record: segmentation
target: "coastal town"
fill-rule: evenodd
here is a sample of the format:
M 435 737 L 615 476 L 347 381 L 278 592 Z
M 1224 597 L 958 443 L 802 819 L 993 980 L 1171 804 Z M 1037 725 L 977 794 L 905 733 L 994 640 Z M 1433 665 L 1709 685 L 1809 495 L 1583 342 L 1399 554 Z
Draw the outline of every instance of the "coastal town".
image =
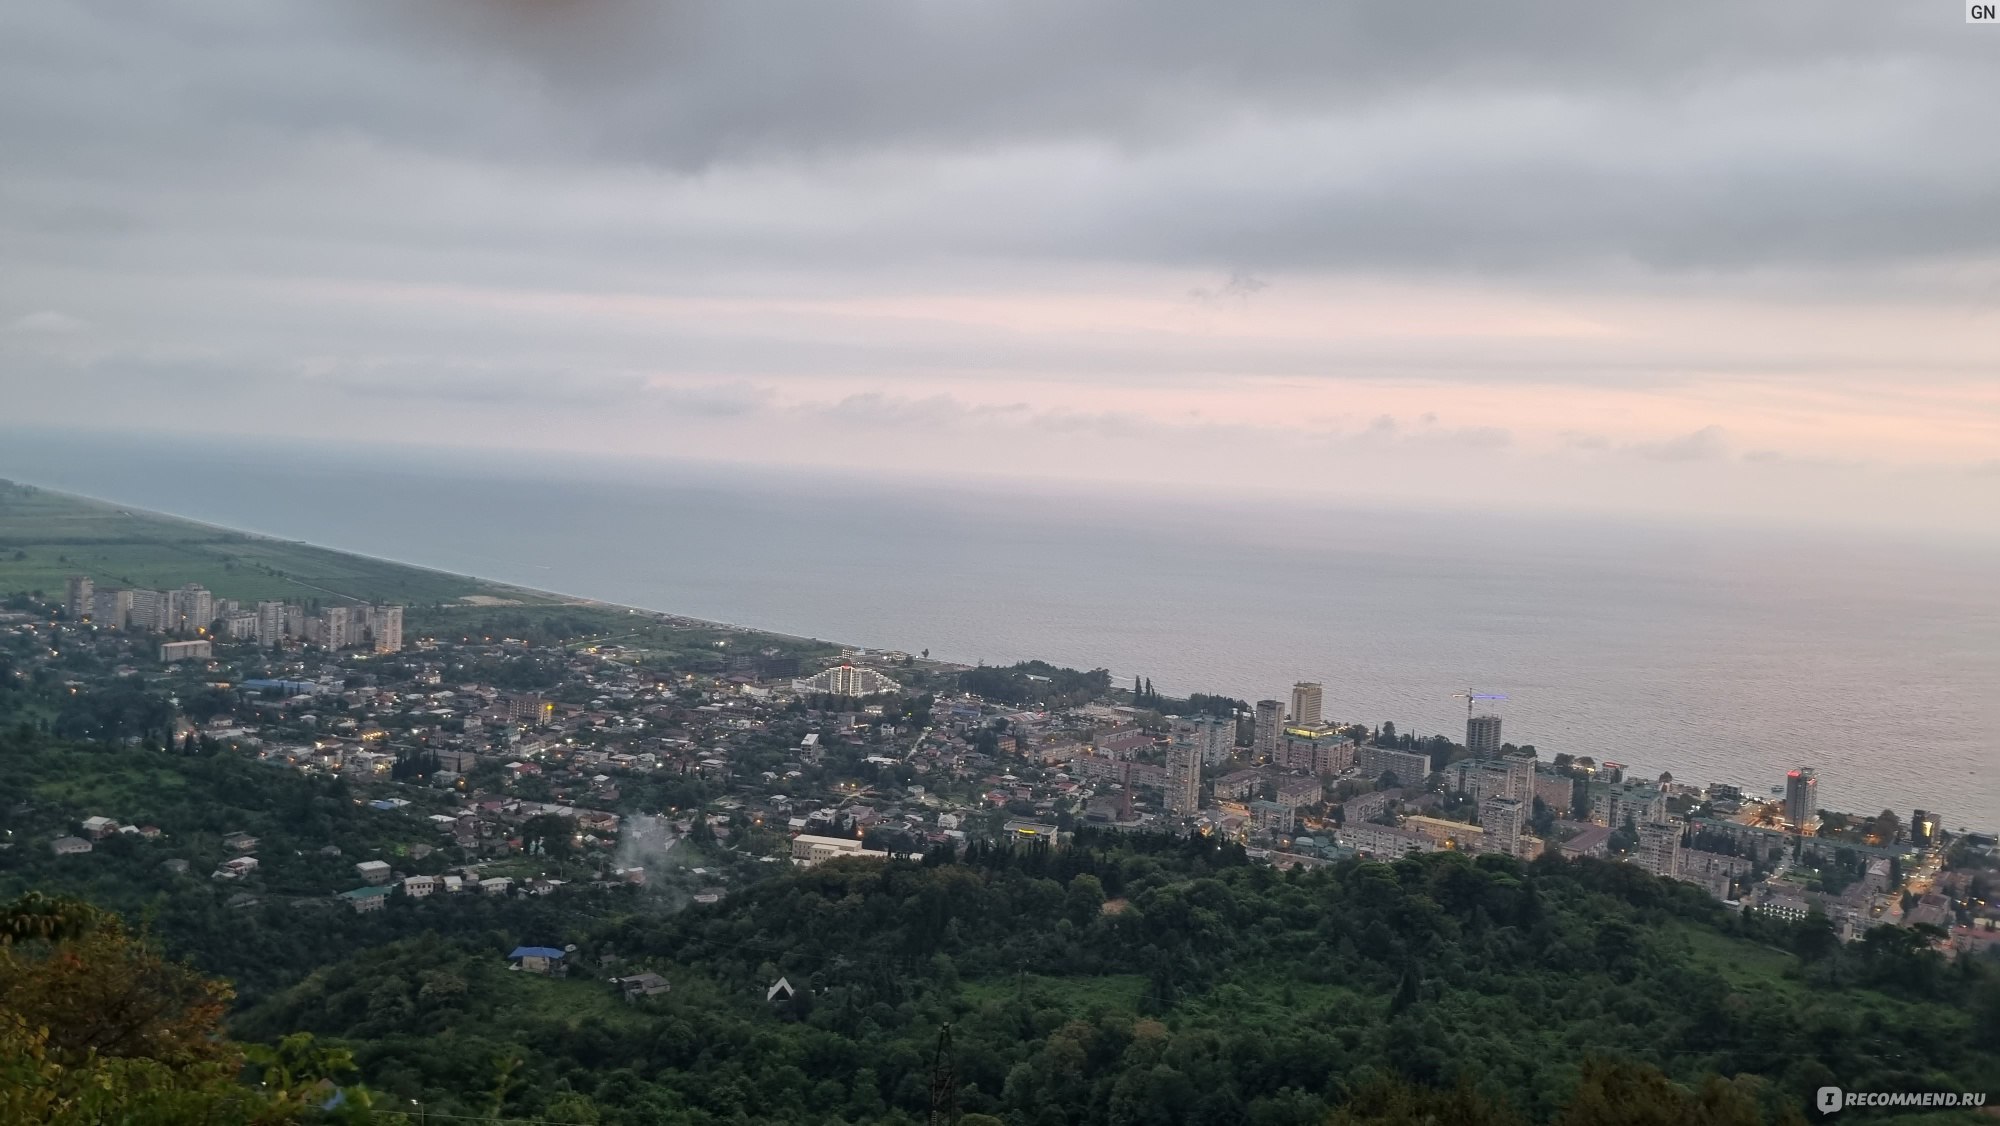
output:
M 278 769 L 344 780 L 357 803 L 404 835 L 384 856 L 339 857 L 346 878 L 317 889 L 267 887 L 256 836 L 231 831 L 195 854 L 132 809 L 76 809 L 49 840 L 6 842 L 85 865 L 108 838 L 131 838 L 156 851 L 163 878 L 209 877 L 241 904 L 269 894 L 313 895 L 363 914 L 430 897 L 552 895 L 577 887 L 669 886 L 692 902 L 713 902 L 774 864 L 914 856 L 980 841 L 1059 849 L 1078 830 L 1193 834 L 1243 845 L 1252 857 L 1283 869 L 1450 850 L 1531 861 L 1547 856 L 1615 861 L 1690 884 L 1730 906 L 1793 920 L 1820 915 L 1843 941 L 1885 924 L 1927 925 L 1939 949 L 1977 953 L 2000 942 L 1993 835 L 1947 829 L 1927 810 L 1851 814 L 1820 808 L 1812 770 L 1793 769 L 1767 793 L 1507 742 L 1491 694 L 1466 692 L 1463 740 L 1340 721 L 1331 687 L 1302 680 L 1277 699 L 1160 698 L 1145 681 L 1113 688 L 1107 675 L 1033 665 L 971 669 L 900 652 L 851 650 L 802 657 L 747 631 L 715 640 L 706 656 L 664 667 L 613 636 L 544 639 L 404 630 L 404 606 L 235 604 L 195 585 L 169 592 L 106 591 L 77 575 L 59 600 L 15 596 L 0 617 L 16 677 L 88 695 L 109 683 L 150 687 L 171 700 L 157 727 L 117 735 L 163 752 L 235 753 Z M 657 625 L 718 628 L 655 614 Z

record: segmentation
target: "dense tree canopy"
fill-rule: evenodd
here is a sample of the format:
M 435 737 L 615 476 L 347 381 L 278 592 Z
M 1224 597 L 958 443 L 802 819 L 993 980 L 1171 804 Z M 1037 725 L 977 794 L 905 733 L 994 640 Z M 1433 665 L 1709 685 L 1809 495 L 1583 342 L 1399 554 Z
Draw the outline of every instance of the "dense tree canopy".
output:
M 397 1097 L 472 1109 L 511 1060 L 510 1112 L 541 1113 L 559 1096 L 610 1121 L 916 1122 L 926 1115 L 939 1029 L 951 1026 L 958 1110 L 1014 1123 L 1318 1123 L 1337 1108 L 1350 1122 L 1409 1121 L 1476 1104 L 1489 1122 L 1790 1121 L 1822 1082 L 1886 1089 L 1982 1089 L 2000 1080 L 2000 1061 L 1973 1023 L 1997 1019 L 1971 999 L 1994 989 L 1991 973 L 1970 962 L 1946 966 L 1914 932 L 1886 929 L 1869 942 L 1807 963 L 1770 947 L 1795 942 L 1795 928 L 1731 915 L 1697 891 L 1620 865 L 1436 855 L 1283 874 L 1209 841 L 1084 835 L 1073 848 L 984 849 L 914 863 L 839 862 L 771 880 L 718 904 L 673 915 L 574 920 L 562 936 L 580 947 L 568 980 L 510 973 L 493 944 L 413 939 L 361 954 L 254 1008 L 238 1028 L 257 1040 L 298 1028 L 353 1046 L 365 1076 Z M 668 976 L 673 992 L 628 1005 L 601 980 L 644 967 Z M 781 976 L 800 990 L 789 1003 L 768 1003 L 765 991 Z M 1663 1110 L 1631 1118 L 1633 1099 Z

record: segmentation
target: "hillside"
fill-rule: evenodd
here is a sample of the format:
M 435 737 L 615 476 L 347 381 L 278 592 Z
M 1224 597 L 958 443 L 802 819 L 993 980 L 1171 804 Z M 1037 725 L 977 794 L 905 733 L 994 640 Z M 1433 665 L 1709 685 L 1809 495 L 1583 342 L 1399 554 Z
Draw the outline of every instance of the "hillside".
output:
M 965 861 L 877 866 L 844 862 L 774 878 L 717 905 L 670 916 L 568 921 L 560 938 L 579 947 L 566 980 L 508 971 L 499 944 L 418 939 L 358 954 L 245 1012 L 235 1027 L 251 1039 L 299 1028 L 352 1046 L 368 1081 L 399 1098 L 464 1111 L 503 1079 L 516 1113 L 587 1102 L 608 1122 L 920 1122 L 927 1109 L 940 1028 L 949 1024 L 957 1109 L 1019 1123 L 1315 1123 L 1378 1080 L 1438 1090 L 1468 1083 L 1480 1104 L 1548 1122 L 1572 1100 L 1589 1059 L 1658 1070 L 1691 1090 L 1721 1076 L 1736 1110 L 1717 1121 L 1793 1121 L 1815 1088 L 1988 1090 L 2000 1083 L 2000 984 L 1989 967 L 1942 962 L 1889 927 L 1868 943 L 1804 963 L 1793 928 L 1739 920 L 1696 892 L 1620 866 L 1548 860 L 1529 865 L 1449 854 L 1282 874 L 1204 842 L 1086 837 L 1066 851 L 973 852 Z M 605 979 L 645 968 L 667 977 L 671 994 L 623 1003 Z M 802 990 L 790 1003 L 765 999 L 780 975 Z
M 475 579 L 230 530 L 63 493 L 0 481 L 0 592 L 41 591 L 59 595 L 69 574 L 89 574 L 99 585 L 167 589 L 198 582 L 222 596 L 248 602 L 263 599 L 306 601 L 331 598 L 421 604 L 450 601 L 489 591 L 490 585 Z

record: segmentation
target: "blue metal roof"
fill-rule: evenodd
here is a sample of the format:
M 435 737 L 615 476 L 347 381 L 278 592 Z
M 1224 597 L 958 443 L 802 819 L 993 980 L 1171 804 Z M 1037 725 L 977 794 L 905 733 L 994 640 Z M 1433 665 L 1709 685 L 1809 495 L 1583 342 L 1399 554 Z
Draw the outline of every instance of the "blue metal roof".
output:
M 560 959 L 564 956 L 564 952 L 558 948 L 530 946 L 519 946 L 508 955 L 509 960 L 516 960 L 526 957 L 540 957 L 548 959 Z

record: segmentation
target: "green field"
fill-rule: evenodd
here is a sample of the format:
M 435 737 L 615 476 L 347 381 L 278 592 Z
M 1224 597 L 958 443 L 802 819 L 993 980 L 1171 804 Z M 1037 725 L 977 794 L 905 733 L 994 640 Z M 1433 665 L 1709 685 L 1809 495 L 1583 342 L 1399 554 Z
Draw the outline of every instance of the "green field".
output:
M 260 537 L 23 485 L 0 482 L 0 594 L 40 591 L 59 598 L 69 574 L 88 574 L 99 586 L 167 589 L 198 582 L 224 599 L 305 601 L 335 599 L 416 604 L 444 602 L 494 590 L 480 580 L 351 555 L 305 544 Z
M 70 574 L 88 574 L 100 588 L 170 589 L 197 582 L 222 598 L 247 603 L 268 598 L 303 603 L 352 600 L 408 606 L 407 636 L 508 636 L 575 645 L 605 642 L 623 646 L 648 663 L 664 666 L 774 648 L 808 657 L 835 654 L 837 645 L 731 628 L 670 625 L 629 609 L 240 532 L 35 487 L 0 480 L 0 598 L 26 593 L 60 601 Z

